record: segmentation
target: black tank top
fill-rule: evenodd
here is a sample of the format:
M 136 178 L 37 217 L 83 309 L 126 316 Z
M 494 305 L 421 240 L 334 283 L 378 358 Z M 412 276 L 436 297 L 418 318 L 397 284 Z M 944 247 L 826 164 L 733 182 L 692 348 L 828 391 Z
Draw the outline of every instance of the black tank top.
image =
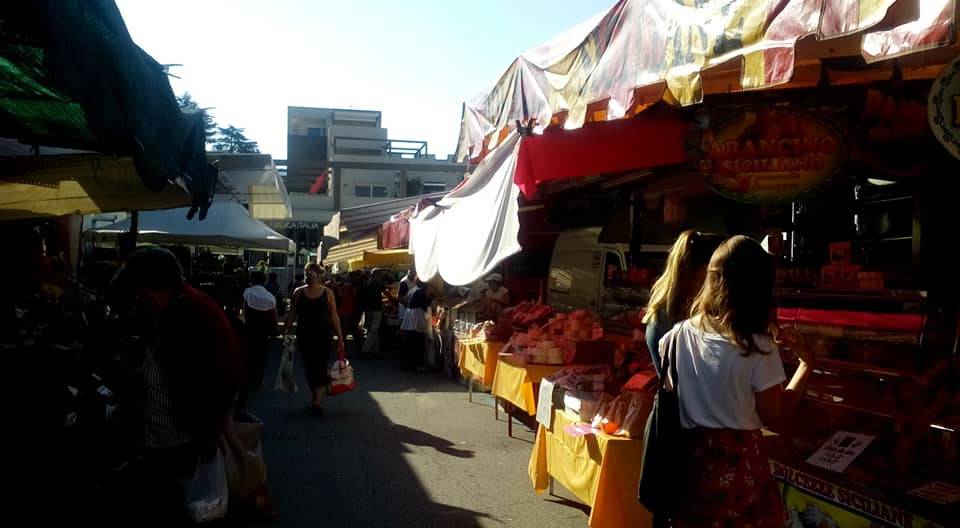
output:
M 298 338 L 306 336 L 321 336 L 331 333 L 332 324 L 331 315 L 328 302 L 328 292 L 326 288 L 320 297 L 312 298 L 301 292 L 297 301 L 297 334 Z

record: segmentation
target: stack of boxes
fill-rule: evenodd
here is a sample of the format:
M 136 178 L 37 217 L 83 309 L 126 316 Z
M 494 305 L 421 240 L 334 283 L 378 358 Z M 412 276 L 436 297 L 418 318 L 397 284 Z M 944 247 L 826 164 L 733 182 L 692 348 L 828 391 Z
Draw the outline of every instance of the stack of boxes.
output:
M 829 264 L 821 267 L 821 287 L 829 289 L 879 290 L 884 288 L 884 277 L 882 273 L 862 271 L 862 267 L 852 263 L 851 242 L 834 242 L 829 245 Z

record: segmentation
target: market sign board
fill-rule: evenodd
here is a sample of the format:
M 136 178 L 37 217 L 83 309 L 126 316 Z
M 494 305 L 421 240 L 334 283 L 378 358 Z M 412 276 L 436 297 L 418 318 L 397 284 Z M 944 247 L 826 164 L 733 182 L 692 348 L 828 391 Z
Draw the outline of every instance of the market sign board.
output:
M 946 66 L 934 83 L 931 90 L 928 103 L 928 114 L 930 125 L 936 137 L 953 156 L 960 159 L 960 57 L 956 57 L 952 63 Z
M 897 528 L 938 528 L 942 526 L 915 515 L 906 510 L 876 499 L 774 460 L 770 460 L 770 466 L 774 477 L 780 484 L 789 519 L 788 526 L 835 526 L 847 528 L 872 528 L 880 524 Z
M 757 204 L 782 204 L 811 196 L 829 186 L 841 167 L 844 159 L 845 145 L 839 133 L 822 121 L 811 116 L 774 108 L 764 108 L 740 112 L 734 118 L 705 131 L 701 141 L 701 157 L 697 167 L 708 185 L 719 193 L 738 201 Z

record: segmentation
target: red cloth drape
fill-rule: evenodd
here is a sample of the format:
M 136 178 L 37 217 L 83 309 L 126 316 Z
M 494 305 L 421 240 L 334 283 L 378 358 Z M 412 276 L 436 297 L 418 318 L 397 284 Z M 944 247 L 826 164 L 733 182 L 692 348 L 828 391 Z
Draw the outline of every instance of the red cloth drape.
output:
M 381 227 L 380 234 L 380 247 L 383 249 L 394 249 L 407 247 L 409 240 L 409 221 L 405 218 L 398 218 L 384 223 Z
M 514 181 L 528 200 L 535 196 L 538 185 L 546 181 L 636 170 L 679 163 L 684 160 L 684 137 L 687 126 L 681 119 L 669 116 L 641 116 L 634 118 L 592 123 L 576 130 L 547 129 L 543 135 L 528 137 L 522 141 Z

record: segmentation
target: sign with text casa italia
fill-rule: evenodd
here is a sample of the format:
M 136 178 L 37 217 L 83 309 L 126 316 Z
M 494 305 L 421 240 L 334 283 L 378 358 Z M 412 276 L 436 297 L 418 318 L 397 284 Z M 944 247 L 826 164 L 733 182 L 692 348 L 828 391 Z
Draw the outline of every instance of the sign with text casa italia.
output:
M 956 57 L 951 64 L 947 65 L 933 84 L 928 101 L 928 114 L 930 125 L 936 137 L 953 156 L 960 159 L 960 57 Z
M 822 121 L 812 116 L 775 108 L 758 108 L 743 111 L 704 131 L 701 141 L 701 154 L 698 169 L 708 185 L 719 193 L 737 201 L 758 204 L 781 204 L 808 197 L 828 187 L 842 166 L 845 149 L 843 140 L 839 133 Z

